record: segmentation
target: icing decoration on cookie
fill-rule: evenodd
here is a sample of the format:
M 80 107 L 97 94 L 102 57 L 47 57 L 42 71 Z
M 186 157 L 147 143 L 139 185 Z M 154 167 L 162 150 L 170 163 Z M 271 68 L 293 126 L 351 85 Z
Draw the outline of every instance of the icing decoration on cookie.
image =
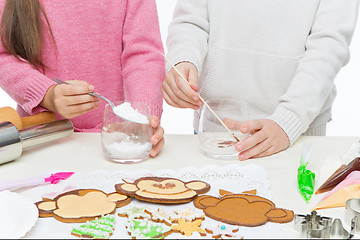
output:
M 234 226 L 227 225 L 221 224 L 219 224 L 215 226 L 209 226 L 205 228 L 206 232 L 212 235 L 212 237 L 217 239 L 220 238 L 239 238 L 236 233 L 239 231 L 239 228 Z
M 171 227 L 165 225 L 161 223 L 152 222 L 147 219 L 141 219 L 143 220 L 136 219 L 132 219 L 126 221 L 125 225 L 130 236 L 134 239 L 161 239 L 171 233 Z
M 121 217 L 127 217 L 133 219 L 141 219 L 145 218 L 149 219 L 151 218 L 150 214 L 149 214 L 145 212 L 145 208 L 141 208 L 134 206 L 133 207 L 125 209 L 122 209 L 120 210 L 118 215 Z
M 286 223 L 292 221 L 294 217 L 293 211 L 279 208 L 276 208 L 274 203 L 269 200 L 256 195 L 242 194 L 227 194 L 219 198 L 211 196 L 203 195 L 195 199 L 194 202 L 195 207 L 203 209 L 205 215 L 215 220 L 234 225 L 247 226 L 251 227 L 263 225 L 269 221 L 277 223 Z
M 208 192 L 210 189 L 210 185 L 204 182 L 200 181 L 192 181 L 186 183 L 178 179 L 172 178 L 148 177 L 144 177 L 136 180 L 133 184 L 129 183 L 120 184 L 114 185 L 117 192 L 131 196 L 143 201 L 158 203 L 166 203 L 171 204 L 184 203 L 192 201 L 198 194 L 202 194 Z
M 172 221 L 173 222 L 177 222 L 180 218 L 187 220 L 192 221 L 200 219 L 203 220 L 205 219 L 205 217 L 203 213 L 195 210 L 193 208 L 189 208 L 189 209 L 177 211 L 173 211 L 173 212 L 170 217 Z
M 181 218 L 189 221 L 193 221 L 199 219 L 204 220 L 205 218 L 203 212 L 197 211 L 192 208 L 187 209 L 185 210 L 181 210 L 177 211 L 167 212 L 165 210 L 158 208 L 160 209 L 153 210 L 155 209 L 146 209 L 145 211 L 151 215 L 151 220 L 155 221 L 156 222 L 160 222 L 164 223 L 170 227 L 172 223 L 176 223 Z
M 116 208 L 124 206 L 130 203 L 131 199 L 127 196 L 122 194 L 116 193 L 107 194 L 102 191 L 93 189 L 82 189 L 68 192 L 59 195 L 53 200 L 48 199 L 43 201 L 37 202 L 36 205 L 39 211 L 39 217 L 53 217 L 59 221 L 68 223 L 77 222 L 85 222 L 90 221 L 107 214 L 115 214 Z
M 100 218 L 101 219 L 96 218 L 95 220 L 88 222 L 87 222 L 79 227 L 72 230 L 71 234 L 77 237 L 82 238 L 106 239 L 109 239 L 113 232 L 114 231 L 115 219 L 113 215 L 107 215 Z
M 169 226 L 171 226 L 172 222 L 170 218 L 170 214 L 168 213 L 164 210 L 160 208 L 156 209 L 157 210 L 147 208 L 145 211 L 151 215 L 151 220 L 155 222 L 160 222 L 165 224 Z
M 179 219 L 177 225 L 173 225 L 171 229 L 175 232 L 179 232 L 184 235 L 188 237 L 192 235 L 195 231 L 196 232 L 200 233 L 200 235 L 205 236 L 206 235 L 206 231 L 200 228 L 202 221 L 203 220 L 188 221 L 184 219 Z

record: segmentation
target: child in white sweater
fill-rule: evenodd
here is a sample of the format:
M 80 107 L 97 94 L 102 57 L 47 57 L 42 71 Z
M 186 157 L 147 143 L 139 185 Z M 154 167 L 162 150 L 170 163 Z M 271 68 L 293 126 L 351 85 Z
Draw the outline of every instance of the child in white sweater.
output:
M 202 104 L 197 93 L 205 99 L 226 98 L 230 96 L 246 103 L 248 107 L 249 122 L 240 123 L 230 119 L 225 120 L 229 127 L 252 135 L 236 144 L 240 160 L 267 156 L 283 150 L 295 142 L 300 135 L 326 135 L 326 123 L 331 120 L 331 107 L 336 95 L 334 80 L 340 69 L 349 62 L 349 46 L 356 24 L 360 0 L 272 0 L 247 0 L 179 0 L 176 7 L 173 21 L 170 26 L 167 42 L 168 50 L 168 57 L 188 80 L 189 87 L 170 66 L 162 87 L 163 97 L 169 105 L 181 108 L 191 108 L 198 110 Z M 196 110 L 194 118 L 195 131 L 198 130 L 199 114 Z

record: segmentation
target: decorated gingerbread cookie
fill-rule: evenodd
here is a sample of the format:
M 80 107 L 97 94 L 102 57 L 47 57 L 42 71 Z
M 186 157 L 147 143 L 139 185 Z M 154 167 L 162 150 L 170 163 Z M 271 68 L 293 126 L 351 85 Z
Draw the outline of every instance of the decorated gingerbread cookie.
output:
M 238 239 L 240 238 L 237 234 L 237 233 L 239 230 L 239 228 L 235 226 L 227 225 L 223 224 L 219 224 L 215 225 L 215 223 L 213 226 L 209 226 L 205 227 L 205 231 L 209 234 L 211 234 L 213 238 L 218 239 L 230 238 L 234 238 Z
M 95 220 L 88 222 L 87 222 L 79 227 L 73 229 L 71 233 L 73 235 L 80 238 L 85 239 L 109 239 L 112 234 L 113 234 L 115 222 L 115 219 L 113 215 L 107 215 L 105 216 L 104 216 L 99 219 L 96 218 Z
M 165 211 L 166 210 L 160 208 L 156 209 L 152 209 L 148 208 L 144 211 L 147 213 L 151 216 L 151 220 L 155 222 L 163 223 L 169 226 L 173 225 L 172 224 L 171 218 L 169 213 Z
M 163 238 L 171 233 L 171 227 L 164 225 L 166 224 L 158 223 L 154 222 L 147 219 L 130 219 L 126 221 L 125 225 L 130 236 L 134 239 L 163 239 Z
M 145 219 L 143 218 L 149 219 L 151 218 L 150 214 L 147 213 L 145 208 L 141 208 L 133 206 L 132 207 L 124 209 L 125 208 L 120 209 L 118 215 L 121 217 L 127 217 L 131 219 Z
M 169 226 L 173 223 L 177 223 L 179 219 L 182 219 L 190 221 L 199 220 L 197 219 L 204 220 L 205 218 L 203 212 L 197 211 L 196 210 L 192 208 L 181 210 L 172 211 L 167 212 L 164 210 L 160 208 L 156 209 L 152 209 L 148 208 L 148 209 L 144 210 L 151 215 L 151 220 L 155 221 L 156 222 L 160 222 L 165 224 Z
M 178 179 L 172 178 L 148 177 L 145 177 L 138 179 L 133 183 L 127 183 L 114 185 L 117 192 L 131 196 L 133 196 L 138 199 L 144 201 L 156 203 L 174 204 L 190 202 L 199 194 L 207 193 L 210 189 L 210 185 L 202 181 L 198 181 L 184 182 Z
M 191 208 L 183 210 L 179 210 L 173 211 L 173 212 L 170 217 L 171 221 L 174 222 L 178 222 L 179 219 L 184 219 L 189 221 L 200 220 L 205 220 L 205 216 L 204 216 L 203 212 L 196 211 L 195 209 Z
M 274 203 L 267 199 L 255 195 L 245 194 L 227 194 L 220 198 L 204 195 L 199 197 L 194 200 L 194 206 L 204 210 L 205 215 L 215 220 L 234 225 L 247 226 L 252 227 L 262 225 L 268 222 L 283 223 L 290 222 L 294 217 L 293 211 L 284 209 L 276 208 Z
M 174 232 L 178 232 L 188 237 L 192 235 L 194 233 L 198 233 L 202 236 L 206 236 L 206 231 L 200 227 L 202 223 L 202 220 L 189 221 L 184 219 L 179 219 L 178 222 L 178 224 L 174 225 L 172 225 L 172 229 Z
M 116 193 L 107 194 L 102 191 L 93 189 L 83 189 L 81 190 L 75 190 L 61 194 L 52 200 L 46 199 L 36 203 L 36 205 L 39 211 L 39 217 L 53 217 L 59 221 L 68 223 L 77 222 L 84 222 L 93 220 L 107 214 L 114 214 L 117 207 L 121 207 L 130 203 L 131 199 L 127 196 L 122 194 Z

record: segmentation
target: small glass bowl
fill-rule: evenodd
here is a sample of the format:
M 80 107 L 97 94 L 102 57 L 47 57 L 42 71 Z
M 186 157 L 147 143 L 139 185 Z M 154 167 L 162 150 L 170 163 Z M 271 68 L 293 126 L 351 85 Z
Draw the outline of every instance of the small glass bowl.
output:
M 235 145 L 237 142 L 233 136 L 227 130 L 204 104 L 200 110 L 199 128 L 198 132 L 201 150 L 206 156 L 217 159 L 230 160 L 238 159 L 239 152 L 235 149 Z M 246 105 L 244 102 L 235 101 L 230 99 L 225 99 L 211 99 L 206 101 L 211 108 L 222 120 L 225 118 L 231 119 L 240 122 L 244 122 L 248 120 L 248 115 Z M 233 129 L 231 130 L 239 140 L 246 138 L 249 135 L 241 133 L 240 130 Z
M 101 133 L 101 139 L 103 151 L 106 158 L 111 161 L 122 163 L 137 163 L 145 160 L 149 157 L 152 146 L 151 141 L 152 133 L 152 129 L 149 124 L 145 124 L 127 121 L 117 116 L 113 111 L 110 105 L 106 105 L 105 107 Z M 148 117 L 150 116 L 149 108 L 145 103 L 137 102 L 130 102 L 131 106 L 140 113 Z M 125 102 L 114 102 L 116 106 L 123 104 Z

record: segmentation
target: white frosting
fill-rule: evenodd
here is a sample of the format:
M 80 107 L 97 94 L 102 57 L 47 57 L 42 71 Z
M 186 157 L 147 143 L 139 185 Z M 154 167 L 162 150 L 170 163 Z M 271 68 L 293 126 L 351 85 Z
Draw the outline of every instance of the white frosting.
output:
M 221 238 L 236 238 L 239 236 L 236 234 L 239 229 L 238 227 L 229 225 L 222 224 L 218 224 L 215 226 L 209 226 L 205 228 L 206 230 L 211 231 L 213 236 L 218 236 Z
M 140 113 L 137 109 L 134 109 L 129 102 L 125 102 L 122 104 L 117 106 L 113 109 L 114 113 L 128 120 L 135 122 L 144 124 L 148 124 L 149 122 L 148 117 Z

